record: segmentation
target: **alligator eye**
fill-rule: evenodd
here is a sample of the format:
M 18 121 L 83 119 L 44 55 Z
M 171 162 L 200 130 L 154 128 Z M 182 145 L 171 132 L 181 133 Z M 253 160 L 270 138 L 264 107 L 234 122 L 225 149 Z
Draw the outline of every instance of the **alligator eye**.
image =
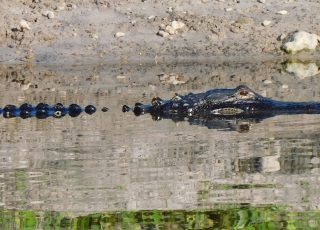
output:
M 244 100 L 253 99 L 255 97 L 254 93 L 251 92 L 245 89 L 240 89 L 236 94 L 235 96 L 240 99 Z
M 238 93 L 242 96 L 247 96 L 249 92 L 245 90 L 242 90 Z

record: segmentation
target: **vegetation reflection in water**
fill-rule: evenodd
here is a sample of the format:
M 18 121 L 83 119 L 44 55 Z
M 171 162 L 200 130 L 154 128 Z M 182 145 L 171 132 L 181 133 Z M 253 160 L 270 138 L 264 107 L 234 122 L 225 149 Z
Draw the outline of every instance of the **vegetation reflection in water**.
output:
M 290 230 L 297 229 L 319 229 L 320 225 L 320 212 L 315 211 L 311 212 L 301 212 L 289 211 L 283 207 L 272 206 L 254 207 L 249 206 L 232 208 L 211 210 L 193 211 L 185 211 L 181 210 L 171 211 L 125 211 L 119 212 L 90 214 L 85 216 L 76 216 L 70 213 L 58 212 L 13 211 L 0 211 L 0 229 L 24 229 L 28 230 L 35 229 L 132 229 L 136 230 L 143 229 L 251 229 L 286 229 Z

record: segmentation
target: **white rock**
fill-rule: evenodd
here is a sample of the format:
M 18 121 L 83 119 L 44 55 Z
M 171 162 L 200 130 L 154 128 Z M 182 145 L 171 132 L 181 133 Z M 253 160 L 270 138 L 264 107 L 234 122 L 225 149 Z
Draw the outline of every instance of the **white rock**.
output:
M 161 25 L 160 23 L 159 29 L 161 30 L 165 30 L 166 26 L 166 25 L 162 23 Z
M 283 33 L 277 38 L 278 41 L 282 41 L 287 35 Z
M 285 10 L 280 10 L 282 11 L 278 11 L 277 14 L 285 15 L 289 13 Z
M 157 35 L 161 36 L 162 37 L 168 37 L 169 35 L 170 34 L 164 31 L 160 30 L 161 31 L 158 31 Z
M 117 32 L 115 35 L 115 37 L 119 38 L 120 37 L 124 37 L 125 35 L 125 33 L 121 32 Z
M 57 11 L 61 11 L 65 10 L 66 7 L 66 3 L 62 3 L 61 5 L 57 6 L 57 10 L 56 8 Z
M 262 83 L 267 84 L 272 84 L 272 81 L 267 79 L 262 81 L 264 82 Z
M 280 170 L 281 169 L 280 167 L 279 156 L 263 156 L 265 157 L 261 157 L 260 164 L 261 162 L 261 171 L 264 172 L 275 172 Z
M 309 163 L 314 164 L 319 164 L 320 163 L 320 159 L 317 157 L 312 157 L 311 160 L 311 162 Z
M 265 3 L 267 2 L 264 0 L 256 0 L 260 3 L 266 4 Z
M 89 34 L 89 37 L 95 39 L 95 40 L 99 38 L 100 37 L 96 34 L 93 33 Z
M 285 84 L 283 84 L 282 87 L 284 89 L 288 89 L 289 86 Z
M 185 26 L 186 25 L 182 22 L 178 21 L 172 21 L 171 25 L 174 30 L 179 30 L 184 28 Z
M 187 81 L 185 81 L 183 76 L 182 75 L 170 74 L 161 74 L 160 76 L 159 74 L 159 79 L 161 83 L 166 84 L 178 85 L 179 84 L 183 84 Z
M 156 16 L 152 15 L 148 17 L 148 20 L 152 20 L 156 18 L 154 17 Z
M 293 74 L 301 79 L 302 79 L 316 75 L 319 73 L 319 70 L 318 66 L 314 63 L 287 63 L 286 67 L 286 71 Z
M 175 29 L 171 26 L 166 26 L 165 31 L 166 32 L 170 34 L 171 35 L 175 34 Z
M 25 20 L 22 19 L 19 24 L 19 26 L 21 30 L 26 30 L 24 29 L 28 30 L 31 30 L 30 26 L 28 24 Z
M 292 34 L 287 38 L 290 40 L 283 45 L 283 49 L 287 51 L 287 52 L 291 52 L 294 53 L 301 50 L 306 49 L 312 50 L 315 49 L 318 44 L 319 36 L 315 34 L 310 33 L 303 31 L 298 31 Z
M 53 19 L 55 16 L 53 12 L 51 11 L 46 11 L 41 14 L 49 19 Z
M 271 21 L 267 20 L 264 20 L 262 23 L 263 26 L 267 26 L 271 24 Z
M 226 8 L 225 11 L 228 12 L 232 11 L 234 9 L 232 8 Z

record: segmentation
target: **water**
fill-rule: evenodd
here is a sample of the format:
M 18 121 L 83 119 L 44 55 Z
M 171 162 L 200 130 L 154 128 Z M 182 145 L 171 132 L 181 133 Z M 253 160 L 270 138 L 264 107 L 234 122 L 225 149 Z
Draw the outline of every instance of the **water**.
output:
M 148 103 L 155 96 L 170 98 L 176 93 L 201 92 L 213 88 L 232 88 L 244 83 L 258 93 L 277 100 L 296 101 L 320 101 L 320 75 L 311 71 L 318 63 L 267 63 L 234 63 L 163 65 L 76 66 L 70 67 L 0 66 L 0 105 L 45 102 L 51 104 L 59 102 L 66 104 L 76 103 L 82 105 L 92 104 L 100 108 L 107 106 L 110 110 L 105 113 L 99 111 L 92 116 L 83 114 L 77 118 L 65 117 L 61 119 L 0 119 L 0 228 L 5 229 L 201 229 L 319 229 L 320 205 L 319 192 L 320 158 L 319 153 L 320 119 L 319 115 L 285 115 L 269 118 L 259 122 L 246 121 L 238 122 L 220 122 L 213 128 L 168 120 L 155 121 L 148 115 L 137 117 L 130 113 L 121 113 L 122 104 L 132 105 L 136 102 Z

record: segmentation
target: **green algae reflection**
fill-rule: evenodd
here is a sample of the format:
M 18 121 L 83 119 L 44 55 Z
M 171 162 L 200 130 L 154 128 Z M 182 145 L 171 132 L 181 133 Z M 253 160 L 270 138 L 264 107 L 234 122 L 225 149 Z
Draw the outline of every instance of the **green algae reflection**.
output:
M 287 209 L 272 206 L 266 207 L 243 207 L 197 211 L 185 211 L 181 210 L 173 211 L 138 211 L 132 212 L 126 211 L 118 212 L 100 213 L 78 216 L 71 213 L 55 212 L 14 211 L 10 211 L 4 210 L 0 212 L 0 229 L 23 229 L 27 230 L 40 229 L 129 229 L 133 230 L 152 229 L 243 229 L 252 230 L 259 229 L 263 230 L 270 229 L 286 229 L 290 230 L 301 229 L 320 229 L 320 212 L 296 212 L 285 210 Z

